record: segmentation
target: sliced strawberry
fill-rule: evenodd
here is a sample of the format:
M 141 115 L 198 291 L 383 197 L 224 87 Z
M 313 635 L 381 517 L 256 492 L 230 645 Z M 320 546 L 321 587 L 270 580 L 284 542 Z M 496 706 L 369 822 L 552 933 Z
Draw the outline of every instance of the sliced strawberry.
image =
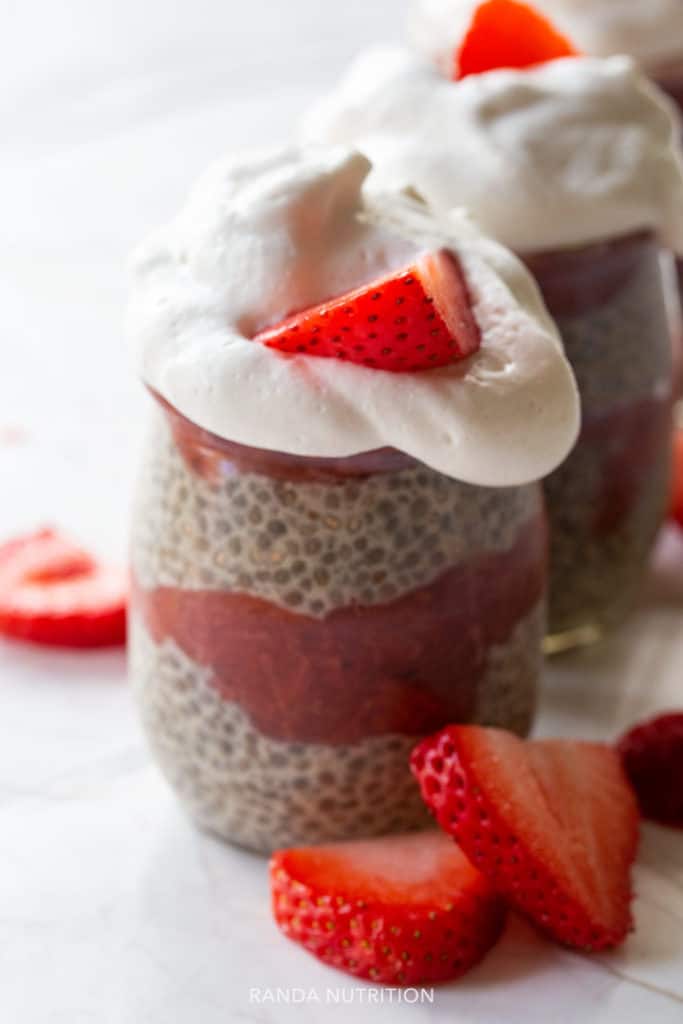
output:
M 127 584 L 124 572 L 99 565 L 91 556 L 51 529 L 44 529 L 33 534 L 9 541 L 0 547 L 0 634 L 40 644 L 71 647 L 93 647 L 117 645 L 125 642 Z
M 672 490 L 670 512 L 670 517 L 683 528 L 683 429 L 679 428 L 676 432 L 674 438 L 674 448 Z
M 647 818 L 672 827 L 683 828 L 683 712 L 675 712 L 662 715 L 635 727 L 622 738 L 618 748 L 621 755 L 625 771 L 636 793 L 642 814 Z
M 588 951 L 609 948 L 623 941 L 631 927 L 630 867 L 636 854 L 638 813 L 635 798 L 625 778 L 618 754 L 608 745 L 556 740 L 526 742 L 503 730 L 452 726 L 417 746 L 410 764 L 422 788 L 422 795 L 439 822 L 500 893 L 550 935 L 567 945 Z
M 500 936 L 505 916 L 504 906 L 483 877 L 447 837 L 436 831 L 275 852 L 270 865 L 273 913 L 282 931 L 323 961 L 356 976 L 391 985 L 420 985 L 455 979 L 479 962 Z
M 495 69 L 512 68 L 523 69 L 564 57 L 578 56 L 578 52 L 571 42 L 531 5 L 514 0 L 487 0 L 476 8 L 468 31 L 456 52 L 453 77 L 458 80 L 470 75 L 484 73 Z
M 414 372 L 441 367 L 466 358 L 479 348 L 481 340 L 479 328 L 473 315 L 463 274 L 455 257 L 446 249 L 420 257 L 414 265 L 339 297 L 291 316 L 281 323 L 258 334 L 255 340 L 281 352 L 340 359 L 375 369 L 396 372 Z

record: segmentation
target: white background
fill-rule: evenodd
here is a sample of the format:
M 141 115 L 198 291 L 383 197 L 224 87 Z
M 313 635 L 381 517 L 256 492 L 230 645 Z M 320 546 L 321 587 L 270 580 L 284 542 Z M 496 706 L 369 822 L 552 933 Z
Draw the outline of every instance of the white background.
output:
M 144 401 L 131 369 L 122 333 L 128 251 L 147 229 L 170 216 L 205 163 L 233 145 L 281 142 L 316 91 L 330 84 L 354 51 L 372 40 L 401 35 L 404 10 L 398 0 L 288 0 L 194 0 L 0 0 L 0 537 L 50 521 L 65 527 L 110 558 L 125 558 L 127 512 Z M 248 1003 L 252 986 L 335 986 L 347 983 L 280 938 L 269 920 L 264 862 L 194 833 L 148 760 L 127 691 L 121 654 L 57 654 L 0 644 L 0 1021 L 4 1024 L 220 1024 L 236 1021 L 402 1020 L 537 1024 L 681 1020 L 683 996 L 683 837 L 647 828 L 638 873 L 638 933 L 621 953 L 591 961 L 554 949 L 518 922 L 482 967 L 458 985 L 439 991 L 432 1007 L 326 1007 L 311 1002 L 290 1011 Z M 670 535 L 637 618 L 604 648 L 554 664 L 547 677 L 540 731 L 608 738 L 651 709 L 681 703 L 683 544 Z

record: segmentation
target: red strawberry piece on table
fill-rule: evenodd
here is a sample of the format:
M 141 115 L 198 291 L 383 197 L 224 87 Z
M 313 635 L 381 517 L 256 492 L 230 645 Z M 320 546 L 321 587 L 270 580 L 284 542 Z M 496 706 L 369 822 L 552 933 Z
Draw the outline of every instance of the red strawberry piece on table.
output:
M 472 312 L 465 281 L 458 262 L 447 249 L 419 257 L 415 264 L 339 297 L 293 315 L 279 324 L 257 334 L 255 340 L 281 352 L 338 359 L 375 369 L 396 372 L 413 372 L 442 367 L 463 359 L 478 350 L 481 340 L 480 331 Z
M 678 429 L 674 436 L 674 455 L 673 468 L 672 491 L 670 513 L 671 518 L 683 528 L 683 429 Z
M 617 752 L 608 745 L 558 740 L 524 742 L 510 733 L 497 729 L 451 726 L 417 746 L 410 761 L 425 800 L 443 829 L 454 837 L 466 855 L 508 901 L 559 942 L 587 951 L 606 949 L 622 942 L 632 927 L 630 870 L 637 848 L 638 813 L 635 798 L 626 779 Z
M 469 29 L 456 53 L 453 77 L 458 80 L 470 75 L 483 73 L 497 69 L 510 68 L 523 69 L 561 58 L 577 56 L 578 52 L 569 40 L 556 29 L 553 24 L 530 5 L 514 0 L 487 0 L 475 10 Z
M 626 773 L 635 791 L 643 816 L 665 825 L 683 828 L 683 712 L 674 712 L 659 716 L 634 728 L 623 737 L 618 746 Z
M 125 643 L 127 586 L 126 574 L 122 571 L 100 565 L 87 553 L 51 529 L 44 529 L 0 545 L 0 634 L 39 644 L 69 647 L 94 647 L 116 645 Z
M 501 935 L 506 908 L 485 879 L 447 836 L 435 831 L 279 851 L 271 859 L 270 871 L 274 917 L 283 932 L 326 963 L 356 976 L 389 985 L 421 985 L 456 979 L 478 963 Z

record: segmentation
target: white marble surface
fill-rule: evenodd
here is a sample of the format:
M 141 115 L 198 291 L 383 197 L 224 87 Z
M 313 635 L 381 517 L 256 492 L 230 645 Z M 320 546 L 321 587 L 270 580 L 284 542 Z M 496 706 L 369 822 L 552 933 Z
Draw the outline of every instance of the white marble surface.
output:
M 148 759 L 131 706 L 122 654 L 56 654 L 0 643 L 0 1021 L 7 1024 L 197 1024 L 343 1021 L 456 1021 L 462 1024 L 627 1024 L 632 1021 L 680 1022 L 683 1012 L 683 836 L 648 826 L 636 875 L 638 932 L 619 953 L 590 960 L 551 947 L 517 920 L 485 964 L 456 986 L 439 989 L 431 1006 L 369 1004 L 369 990 L 318 964 L 278 935 L 269 918 L 264 862 L 200 835 L 186 822 Z M 330 81 L 358 44 L 398 30 L 396 0 L 349 0 L 338 8 L 312 0 L 233 2 L 229 0 L 70 0 L 25 4 L 4 0 L 0 38 L 0 216 L 3 244 L 0 250 L 0 537 L 46 521 L 59 523 L 107 554 L 124 557 L 129 494 L 143 403 L 130 371 L 120 332 L 127 251 L 144 230 L 173 211 L 194 174 L 229 145 L 280 139 L 314 91 Z M 556 663 L 548 674 L 539 731 L 609 738 L 643 713 L 683 703 L 683 542 L 669 534 L 644 604 L 630 626 L 604 648 Z M 313 989 L 313 999 L 291 1007 L 250 1001 L 250 989 Z M 326 1004 L 327 989 L 355 994 L 353 1005 Z

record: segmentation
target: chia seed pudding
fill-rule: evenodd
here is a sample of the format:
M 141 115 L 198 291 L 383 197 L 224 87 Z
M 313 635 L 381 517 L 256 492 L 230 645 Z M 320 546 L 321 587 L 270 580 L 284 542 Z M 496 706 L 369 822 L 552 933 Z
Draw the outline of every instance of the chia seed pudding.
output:
M 471 721 L 527 732 L 533 715 L 544 628 L 545 527 L 538 487 L 478 488 L 457 482 L 390 450 L 343 460 L 314 460 L 251 450 L 208 435 L 167 407 L 156 421 L 140 483 L 132 544 L 135 591 L 132 610 L 131 671 L 145 727 L 159 764 L 198 824 L 235 842 L 263 852 L 276 846 L 423 828 L 426 814 L 406 763 L 416 739 L 452 721 Z
M 551 649 L 594 638 L 622 620 L 633 604 L 666 509 L 671 458 L 671 350 L 657 244 L 648 232 L 603 244 L 526 258 L 558 326 L 579 386 L 583 417 L 581 436 L 569 458 L 544 481 L 551 533 L 549 621 Z

